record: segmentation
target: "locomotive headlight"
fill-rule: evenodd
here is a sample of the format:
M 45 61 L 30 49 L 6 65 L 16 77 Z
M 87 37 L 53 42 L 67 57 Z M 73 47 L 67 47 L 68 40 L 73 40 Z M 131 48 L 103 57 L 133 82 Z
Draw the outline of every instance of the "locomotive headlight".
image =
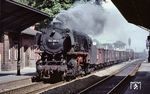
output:
M 93 45 L 97 45 L 97 43 L 95 42 L 93 42 Z

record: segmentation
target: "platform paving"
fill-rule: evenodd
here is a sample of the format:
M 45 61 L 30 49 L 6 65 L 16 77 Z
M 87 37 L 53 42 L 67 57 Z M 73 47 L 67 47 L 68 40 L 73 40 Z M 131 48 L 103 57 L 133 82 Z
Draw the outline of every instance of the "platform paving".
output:
M 133 82 L 130 82 L 128 87 L 125 93 L 123 94 L 150 94 L 150 63 L 149 63 L 146 61 L 144 61 L 141 65 L 136 76 L 132 81 Z
M 32 77 L 36 71 L 36 68 L 31 67 L 27 67 L 23 69 L 21 69 L 21 75 L 19 76 L 15 75 L 17 74 L 17 70 L 11 71 L 0 71 L 0 84 L 3 83 L 11 81 L 19 80 L 22 79 Z M 95 73 L 96 76 L 101 76 L 99 77 L 109 75 L 110 73 L 111 72 L 118 69 L 123 66 L 124 66 L 129 63 L 131 62 L 123 62 L 123 63 L 115 65 L 116 66 L 112 66 L 107 68 Z
M 36 70 L 37 69 L 33 68 L 27 67 L 29 68 L 25 68 L 21 70 L 21 75 L 19 76 L 16 75 L 16 71 L 17 73 L 16 69 L 15 71 L 1 71 L 0 74 L 0 84 L 5 83 L 12 81 L 19 80 L 27 78 L 31 78 L 34 74 Z M 126 65 L 135 61 L 137 60 L 134 60 L 130 62 L 125 62 L 112 66 L 109 67 L 96 72 L 89 75 L 81 78 L 75 79 L 75 81 L 71 81 L 71 82 L 75 82 L 75 85 L 76 83 L 77 85 L 76 80 L 79 81 L 79 84 L 81 79 L 81 81 L 85 81 L 83 80 L 84 78 L 86 82 L 87 81 L 86 83 L 92 82 L 93 80 L 95 81 L 100 79 L 101 77 L 106 76 L 111 74 L 115 71 Z M 85 85 L 84 83 L 83 85 Z
M 3 83 L 12 81 L 19 80 L 27 78 L 31 78 L 34 74 L 36 70 L 35 68 L 27 67 L 23 69 L 21 69 L 21 75 L 19 76 L 15 75 L 17 74 L 17 70 L 11 71 L 0 71 L 0 84 Z

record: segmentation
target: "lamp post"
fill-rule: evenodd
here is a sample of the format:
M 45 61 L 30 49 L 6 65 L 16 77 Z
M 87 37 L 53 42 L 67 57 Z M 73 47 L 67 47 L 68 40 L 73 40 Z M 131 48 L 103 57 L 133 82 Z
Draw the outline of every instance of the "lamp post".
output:
M 131 46 L 130 48 L 131 44 L 131 38 L 128 39 L 129 51 L 129 61 L 131 58 Z

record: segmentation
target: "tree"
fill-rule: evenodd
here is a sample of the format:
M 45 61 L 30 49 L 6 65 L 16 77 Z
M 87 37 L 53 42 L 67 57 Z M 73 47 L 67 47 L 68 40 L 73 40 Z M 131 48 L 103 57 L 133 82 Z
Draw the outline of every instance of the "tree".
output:
M 106 49 L 113 49 L 113 45 L 110 43 L 105 43 L 100 45 Z
M 75 0 L 15 0 L 18 2 L 23 4 L 28 5 L 32 7 L 36 8 L 50 15 L 50 17 L 53 17 L 62 10 L 65 10 L 71 7 L 74 1 Z
M 51 16 L 52 18 L 62 10 L 66 10 L 71 7 L 74 1 L 75 0 L 15 0 L 18 2 L 23 4 L 28 5 L 37 9 L 41 10 L 41 11 L 46 13 L 49 14 L 50 18 Z M 47 26 L 47 23 L 52 19 L 47 19 L 37 24 L 36 25 L 37 29 L 41 29 L 43 27 Z
M 115 41 L 117 42 L 113 43 L 115 48 L 125 48 L 126 44 L 121 41 Z

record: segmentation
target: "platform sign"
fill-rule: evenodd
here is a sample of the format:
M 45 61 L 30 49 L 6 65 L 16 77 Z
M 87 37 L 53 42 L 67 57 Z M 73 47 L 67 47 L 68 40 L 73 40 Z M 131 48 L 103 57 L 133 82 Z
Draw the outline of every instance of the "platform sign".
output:
M 150 45 L 150 41 L 146 40 L 146 45 L 147 49 L 148 49 Z
M 150 44 L 150 36 L 147 36 L 146 45 L 147 48 L 149 48 Z
M 130 82 L 130 89 L 133 90 L 141 90 L 141 82 L 134 81 L 136 82 Z

